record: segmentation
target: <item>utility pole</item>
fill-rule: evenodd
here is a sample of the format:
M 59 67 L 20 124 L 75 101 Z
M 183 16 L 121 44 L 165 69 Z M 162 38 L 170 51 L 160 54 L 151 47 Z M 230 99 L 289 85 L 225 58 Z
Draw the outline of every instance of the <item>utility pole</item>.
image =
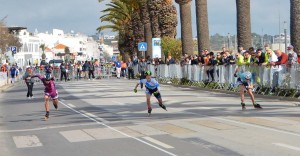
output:
M 287 23 L 288 22 L 284 21 L 284 32 L 285 46 L 285 50 L 284 51 L 288 50 L 287 49 Z

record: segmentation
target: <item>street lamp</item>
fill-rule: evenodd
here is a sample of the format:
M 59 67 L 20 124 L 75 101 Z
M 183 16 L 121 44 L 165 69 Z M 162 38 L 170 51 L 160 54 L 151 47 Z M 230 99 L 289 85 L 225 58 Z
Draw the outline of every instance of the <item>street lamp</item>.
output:
M 230 49 L 230 33 L 228 33 L 228 49 Z
M 284 21 L 284 34 L 285 46 L 285 50 L 284 51 L 288 50 L 287 49 L 287 23 L 288 22 Z

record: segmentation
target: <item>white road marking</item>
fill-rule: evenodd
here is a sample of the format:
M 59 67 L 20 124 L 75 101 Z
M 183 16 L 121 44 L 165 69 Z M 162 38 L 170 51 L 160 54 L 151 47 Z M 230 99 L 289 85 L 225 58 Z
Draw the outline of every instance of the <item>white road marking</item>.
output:
M 159 141 L 150 137 L 143 137 L 144 139 L 151 142 L 160 146 L 168 149 L 173 148 L 175 148 L 169 145 Z
M 89 123 L 85 124 L 73 124 L 65 125 L 67 124 L 62 125 L 52 126 L 43 127 L 30 129 L 26 129 L 10 130 L 0 130 L 0 133 L 6 133 L 21 132 L 35 131 L 42 130 L 50 129 L 63 128 L 68 127 L 81 126 L 96 125 L 95 123 Z
M 78 110 L 88 116 L 95 118 L 97 117 L 97 116 L 93 114 L 83 110 Z
M 298 147 L 293 146 L 281 143 L 271 143 L 277 146 L 283 147 L 294 150 L 299 151 L 300 151 L 300 148 Z
M 21 148 L 36 147 L 42 146 L 42 144 L 39 140 L 37 136 L 33 135 L 29 135 L 25 136 L 14 136 L 13 139 L 15 143 L 17 148 Z
M 60 98 L 61 101 L 66 101 L 64 99 Z
M 90 141 L 95 140 L 94 138 L 85 132 L 81 130 L 72 130 L 70 131 L 61 131 L 60 134 L 66 138 L 69 142 L 77 142 Z
M 76 106 L 70 103 L 68 105 L 73 108 L 76 108 Z
M 107 124 L 100 122 L 99 121 L 84 114 L 79 111 L 78 111 L 73 108 L 72 108 L 66 104 L 61 101 L 58 101 L 62 104 L 73 111 L 97 123 L 98 124 L 106 127 L 123 135 L 127 137 L 131 138 L 144 144 L 154 148 L 169 155 L 173 156 L 177 156 L 176 154 L 172 153 L 161 148 L 152 144 L 135 137 L 132 136 L 118 130 L 112 127 L 107 125 Z
M 124 103 L 116 101 L 111 101 L 114 103 L 120 105 L 124 105 Z

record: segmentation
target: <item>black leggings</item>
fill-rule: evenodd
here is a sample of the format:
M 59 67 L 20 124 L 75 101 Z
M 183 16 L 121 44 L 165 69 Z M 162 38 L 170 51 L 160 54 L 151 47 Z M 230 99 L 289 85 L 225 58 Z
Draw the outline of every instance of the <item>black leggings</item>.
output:
M 89 78 L 90 80 L 92 75 L 93 80 L 95 78 L 94 74 L 94 70 L 89 70 Z
M 64 76 L 65 81 L 67 81 L 67 73 L 65 72 L 61 72 L 61 76 L 60 78 L 61 82 Z
M 30 82 L 26 82 L 27 88 L 28 88 L 27 97 L 32 97 L 33 95 L 32 90 L 33 92 L 33 87 L 34 83 Z
M 146 78 L 145 73 L 145 71 L 141 71 L 140 81 L 141 80 Z M 143 87 L 143 83 L 140 83 L 141 87 L 142 89 Z

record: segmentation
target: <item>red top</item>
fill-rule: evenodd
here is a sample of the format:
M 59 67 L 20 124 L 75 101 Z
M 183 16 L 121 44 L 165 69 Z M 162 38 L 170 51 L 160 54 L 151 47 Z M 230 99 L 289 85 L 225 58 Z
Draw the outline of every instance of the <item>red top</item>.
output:
M 288 55 L 286 53 L 282 53 L 282 54 L 279 58 L 278 56 L 278 61 L 274 64 L 278 65 L 287 64 L 288 60 Z

